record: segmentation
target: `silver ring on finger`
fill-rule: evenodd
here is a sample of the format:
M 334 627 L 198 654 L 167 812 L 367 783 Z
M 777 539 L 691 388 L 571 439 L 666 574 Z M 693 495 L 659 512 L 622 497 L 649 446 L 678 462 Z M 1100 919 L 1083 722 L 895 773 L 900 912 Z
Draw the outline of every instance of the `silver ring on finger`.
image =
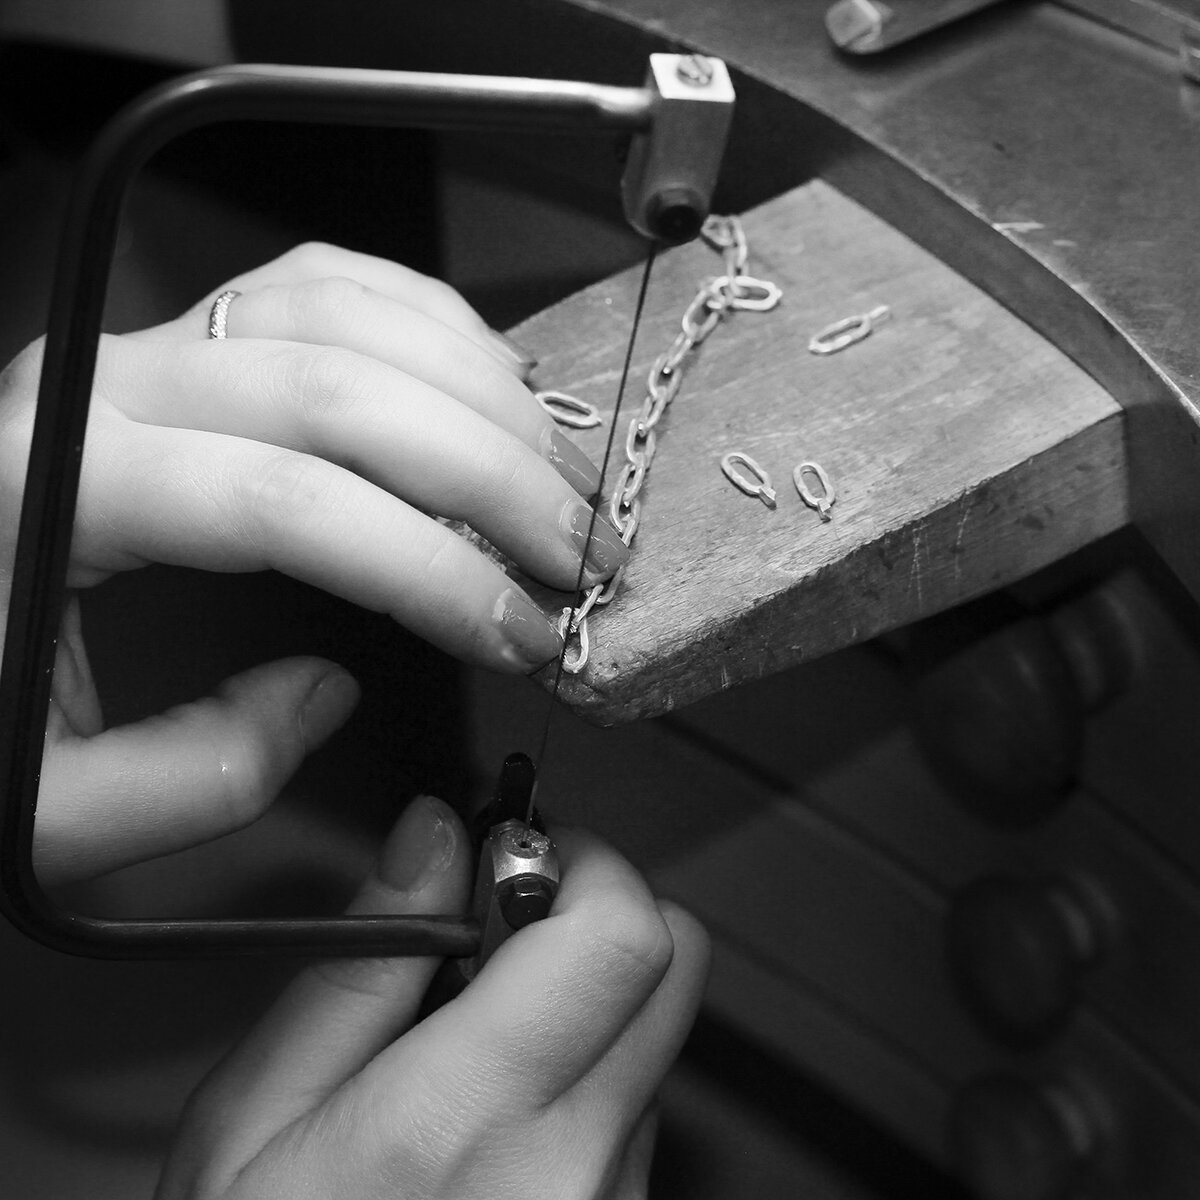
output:
M 227 321 L 229 308 L 233 300 L 242 293 L 235 290 L 226 290 L 217 296 L 210 310 L 208 326 L 208 337 L 217 340 L 224 340 L 227 336 Z

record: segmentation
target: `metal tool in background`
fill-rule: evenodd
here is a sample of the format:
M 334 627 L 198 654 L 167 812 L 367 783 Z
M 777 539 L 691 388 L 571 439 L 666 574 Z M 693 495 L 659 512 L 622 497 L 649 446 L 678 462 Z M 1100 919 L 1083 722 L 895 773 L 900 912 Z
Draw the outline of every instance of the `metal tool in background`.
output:
M 827 10 L 825 23 L 828 34 L 838 48 L 850 54 L 870 54 L 885 51 L 999 2 L 994 0 L 891 0 L 838 0 Z
M 621 190 L 625 212 L 633 226 L 650 239 L 676 244 L 696 236 L 708 212 L 732 114 L 733 90 L 723 62 L 698 56 L 652 55 L 645 86 L 633 88 L 564 81 L 270 65 L 241 65 L 183 76 L 135 100 L 106 126 L 81 164 L 69 203 L 59 250 L 13 573 L 12 593 L 0 681 L 0 910 L 24 933 L 60 951 L 109 958 L 188 957 L 276 954 L 316 956 L 406 955 L 481 956 L 493 902 L 500 913 L 535 912 L 541 903 L 533 894 L 505 898 L 516 858 L 550 880 L 550 856 L 521 859 L 537 832 L 531 826 L 526 845 L 511 845 L 502 827 L 489 847 L 488 911 L 474 917 L 392 915 L 230 920 L 105 919 L 64 911 L 40 888 L 33 869 L 32 848 L 41 760 L 90 398 L 104 303 L 124 194 L 147 157 L 173 137 L 208 123 L 235 120 L 285 121 L 423 128 L 624 131 L 633 136 Z
M 830 38 L 839 49 L 851 55 L 870 55 L 892 49 L 1000 2 L 994 0 L 838 0 L 826 12 L 825 25 Z M 1200 0 L 1057 0 L 1064 7 L 1179 56 L 1181 74 L 1200 83 Z

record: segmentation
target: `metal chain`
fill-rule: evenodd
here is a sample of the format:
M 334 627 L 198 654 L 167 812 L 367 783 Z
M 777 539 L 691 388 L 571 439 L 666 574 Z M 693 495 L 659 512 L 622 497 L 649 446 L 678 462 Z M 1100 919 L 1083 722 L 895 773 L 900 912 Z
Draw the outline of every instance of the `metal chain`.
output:
M 730 311 L 768 312 L 778 304 L 783 292 L 776 284 L 747 275 L 748 245 L 740 220 L 734 216 L 709 216 L 700 233 L 704 241 L 723 256 L 724 274 L 703 282 L 683 313 L 680 332 L 651 366 L 641 410 L 631 419 L 625 441 L 626 460 L 617 478 L 608 503 L 608 517 L 627 546 L 631 546 L 642 517 L 641 495 L 657 448 L 657 428 L 680 390 L 689 354 L 702 344 Z M 578 641 L 573 653 L 569 645 L 563 659 L 563 670 L 576 675 L 586 666 L 590 651 L 588 620 L 594 608 L 609 604 L 617 595 L 624 575 L 624 566 L 606 582 L 589 588 L 579 606 L 563 608 L 558 623 L 559 634 L 567 641 L 573 634 Z

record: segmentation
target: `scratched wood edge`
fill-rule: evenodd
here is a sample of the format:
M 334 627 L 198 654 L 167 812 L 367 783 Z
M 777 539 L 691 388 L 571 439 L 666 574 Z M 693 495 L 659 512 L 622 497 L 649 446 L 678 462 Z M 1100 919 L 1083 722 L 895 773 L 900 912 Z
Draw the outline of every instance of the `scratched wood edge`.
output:
M 1075 549 L 1129 524 L 1125 496 L 1111 485 L 1124 459 L 1124 428 L 1116 413 L 1043 454 L 981 484 L 957 501 L 860 547 L 835 564 L 821 568 L 786 593 L 727 622 L 710 624 L 699 638 L 651 660 L 627 661 L 614 670 L 598 635 L 592 670 L 569 680 L 559 693 L 564 702 L 586 719 L 605 726 L 655 716 L 711 695 L 864 641 L 958 603 L 998 590 L 1048 565 L 1065 554 L 1062 543 L 1037 536 L 1055 507 L 1053 491 L 1046 488 L 1047 476 L 1065 478 L 1083 471 L 1084 487 L 1072 489 L 1070 503 L 1081 510 L 1071 521 Z M 970 520 L 975 541 L 988 543 L 995 555 L 989 559 L 961 553 L 963 523 Z M 736 641 L 738 653 L 720 653 Z M 948 574 L 953 576 L 953 589 L 943 586 Z
M 885 513 L 878 536 L 850 547 L 842 557 L 820 564 L 778 596 L 754 599 L 730 619 L 693 622 L 682 638 L 669 628 L 654 632 L 653 651 L 603 641 L 607 612 L 597 616 L 591 664 L 580 676 L 564 676 L 559 695 L 567 706 L 594 724 L 611 725 L 660 714 L 725 689 L 856 643 L 1015 581 L 1129 522 L 1125 426 L 1117 405 L 1086 381 L 1100 399 L 1059 419 L 1040 408 L 1037 418 L 1051 421 L 1052 443 L 1026 454 L 1018 437 L 1003 468 L 980 474 L 966 462 L 952 492 L 912 519 L 888 525 Z M 596 285 L 533 318 L 517 331 L 518 337 L 544 345 L 547 330 L 558 337 L 583 315 L 609 312 L 616 323 L 630 318 L 612 298 L 630 296 L 637 269 Z M 801 239 L 803 231 L 786 227 L 787 205 L 811 206 L 812 197 L 833 196 L 843 205 L 858 207 L 818 180 L 746 214 L 748 222 L 765 209 L 784 216 L 783 232 Z M 1023 324 L 1021 339 L 1057 370 L 1077 371 L 1060 352 Z M 926 254 L 890 228 L 888 237 L 909 246 L 912 255 Z M 556 594 L 533 588 L 534 595 L 549 608 Z M 540 675 L 548 687 L 555 673 L 549 668 Z M 997 320 L 1013 318 L 996 306 Z M 681 310 L 684 300 L 676 295 L 673 307 Z M 635 405 L 641 397 L 633 393 L 626 402 Z M 956 286 L 972 287 L 955 275 Z M 599 336 L 613 338 L 611 326 Z

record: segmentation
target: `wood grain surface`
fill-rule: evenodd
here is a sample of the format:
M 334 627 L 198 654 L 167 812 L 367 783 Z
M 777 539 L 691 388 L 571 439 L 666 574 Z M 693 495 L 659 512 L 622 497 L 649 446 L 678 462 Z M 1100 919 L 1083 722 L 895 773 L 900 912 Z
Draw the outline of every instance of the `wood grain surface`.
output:
M 731 314 L 688 363 L 682 389 L 659 429 L 658 450 L 644 492 L 643 520 L 619 598 L 591 621 L 591 659 L 583 674 L 565 677 L 560 695 L 571 708 L 600 725 L 648 717 L 862 640 L 1010 583 L 1128 522 L 1123 418 L 1116 402 L 1048 342 L 949 268 L 826 184 L 815 180 L 745 215 L 752 274 L 777 282 L 785 296 L 775 312 Z M 603 428 L 578 434 L 579 444 L 601 461 L 641 272 L 634 269 L 596 285 L 520 325 L 514 336 L 540 354 L 535 386 L 562 389 L 594 402 L 607 415 Z M 701 280 L 720 273 L 720 256 L 699 242 L 662 255 L 654 267 L 609 477 L 619 469 L 628 417 L 639 408 L 649 366 L 675 334 L 682 312 Z M 828 357 L 808 353 L 809 337 L 833 320 L 888 304 L 893 316 L 863 342 Z M 732 488 L 719 469 L 720 457 L 731 449 L 747 452 L 771 472 L 780 497 L 776 511 Z M 802 503 L 791 483 L 792 467 L 804 459 L 820 461 L 835 482 L 839 499 L 827 524 Z M 569 598 L 533 586 L 530 591 L 552 612 Z

